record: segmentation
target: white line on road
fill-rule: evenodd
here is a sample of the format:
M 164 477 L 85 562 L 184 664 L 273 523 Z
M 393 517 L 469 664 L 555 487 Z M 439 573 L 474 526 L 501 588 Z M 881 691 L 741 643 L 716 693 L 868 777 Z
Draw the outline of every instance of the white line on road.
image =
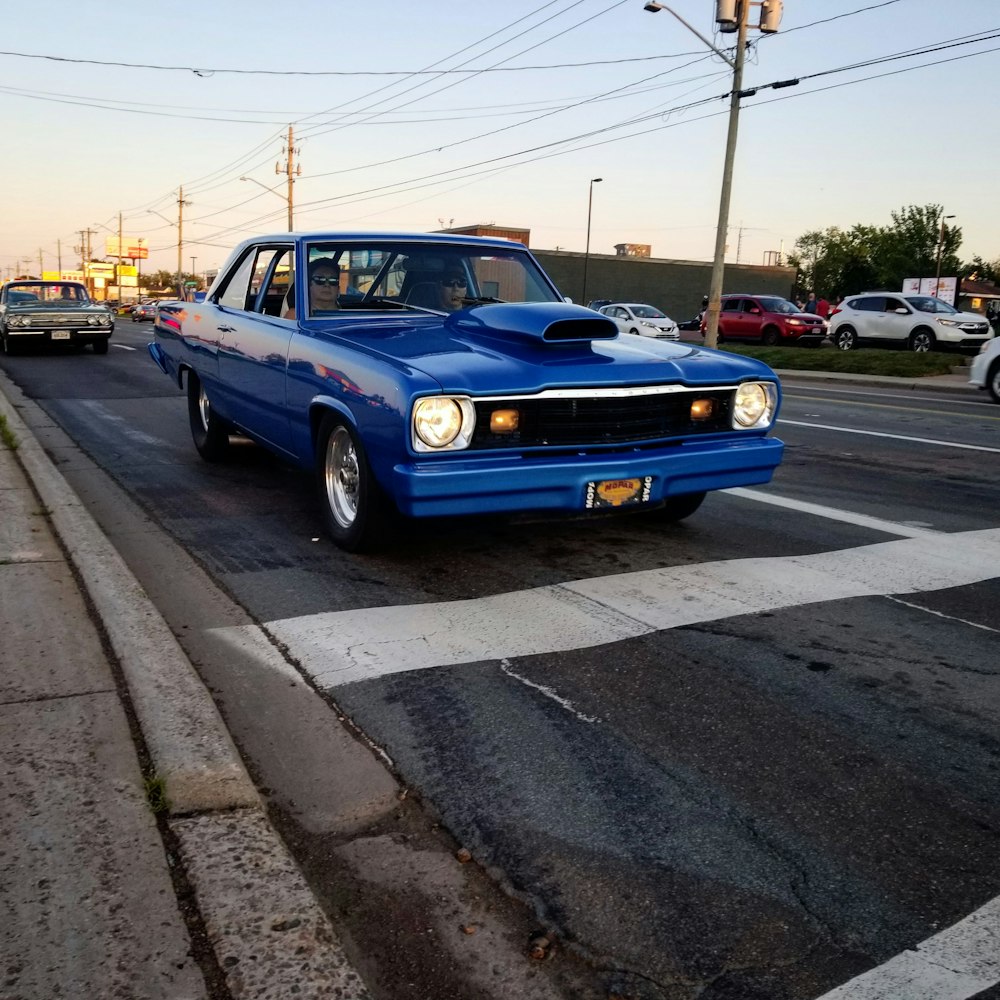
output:
M 996 453 L 1000 453 L 1000 448 L 989 447 L 910 436 L 856 429 L 793 420 L 779 419 L 778 430 L 783 425 L 806 427 L 844 433 L 877 437 L 952 448 Z
M 328 612 L 273 621 L 263 626 L 322 688 L 330 688 L 404 671 L 592 647 L 677 627 L 753 613 L 852 597 L 918 593 L 971 584 L 1000 576 L 1000 528 L 941 535 L 901 526 L 912 537 L 855 548 L 800 556 L 740 559 L 620 574 L 469 600 Z
M 995 899 L 956 924 L 881 965 L 824 994 L 819 1000 L 967 1000 L 1000 981 L 1000 899 Z
M 137 348 L 127 345 L 115 342 L 112 342 L 110 345 L 118 349 L 129 351 L 136 351 Z

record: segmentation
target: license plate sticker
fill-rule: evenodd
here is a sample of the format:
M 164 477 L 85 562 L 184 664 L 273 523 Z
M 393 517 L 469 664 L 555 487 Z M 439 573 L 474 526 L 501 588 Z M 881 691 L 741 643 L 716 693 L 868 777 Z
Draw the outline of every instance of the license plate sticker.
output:
M 64 330 L 59 330 L 55 331 L 51 331 L 50 335 L 52 340 L 70 340 L 71 336 L 70 331 Z
M 653 476 L 587 482 L 585 504 L 585 509 L 612 508 L 642 504 L 649 501 Z

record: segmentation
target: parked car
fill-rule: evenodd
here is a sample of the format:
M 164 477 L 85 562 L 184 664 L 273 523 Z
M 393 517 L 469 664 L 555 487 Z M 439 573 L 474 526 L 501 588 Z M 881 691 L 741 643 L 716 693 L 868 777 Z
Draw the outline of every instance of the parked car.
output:
M 830 339 L 839 350 L 851 350 L 863 344 L 869 346 L 904 346 L 915 352 L 925 352 L 940 347 L 975 349 L 992 336 L 992 330 L 984 315 L 960 312 L 947 303 L 933 296 L 883 292 L 870 292 L 847 297 L 835 310 L 830 323 Z
M 988 391 L 994 402 L 1000 403 L 1000 338 L 992 337 L 981 345 L 979 352 L 973 359 L 970 367 L 969 384 Z
M 606 299 L 595 299 L 588 302 L 587 308 L 598 311 L 604 306 L 609 304 L 614 300 Z
M 776 374 L 757 360 L 670 343 L 623 336 L 608 318 L 565 300 L 526 247 L 508 240 L 445 235 L 284 234 L 248 239 L 235 249 L 205 302 L 197 310 L 182 302 L 160 302 L 150 352 L 160 369 L 187 391 L 189 424 L 196 449 L 208 462 L 225 459 L 233 432 L 247 436 L 291 462 L 315 471 L 326 528 L 339 546 L 356 552 L 385 542 L 400 514 L 412 518 L 526 511 L 577 514 L 654 510 L 667 521 L 692 515 L 709 490 L 769 482 L 784 446 L 771 435 L 781 401 Z
M 91 344 L 95 354 L 106 354 L 114 326 L 113 313 L 104 304 L 92 301 L 83 283 L 58 281 L 19 280 L 8 282 L 0 291 L 0 341 L 6 354 L 13 354 L 20 345 L 40 345 L 63 342 L 81 345 Z
M 819 345 L 827 334 L 827 323 L 816 314 L 803 312 L 792 302 L 779 296 L 740 294 L 734 293 L 721 296 L 718 332 L 718 344 L 728 341 L 756 341 L 769 346 L 788 344 Z M 702 315 L 701 334 L 706 332 L 707 315 Z
M 598 311 L 612 320 L 621 332 L 672 340 L 680 339 L 677 324 L 653 305 L 630 303 L 612 303 L 601 307 Z
M 148 303 L 140 303 L 134 306 L 131 314 L 132 322 L 155 321 L 157 304 L 149 301 Z

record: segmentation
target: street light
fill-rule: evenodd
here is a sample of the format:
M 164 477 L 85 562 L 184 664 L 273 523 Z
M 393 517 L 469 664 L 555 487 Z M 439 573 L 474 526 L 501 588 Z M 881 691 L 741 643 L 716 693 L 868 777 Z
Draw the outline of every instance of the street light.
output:
M 945 219 L 953 219 L 956 215 L 943 215 L 943 208 L 940 220 L 939 233 L 937 249 L 936 262 L 935 287 L 934 296 L 940 298 L 940 284 L 941 262 L 945 227 L 944 224 Z
M 665 4 L 651 0 L 645 4 L 644 9 L 654 13 L 662 9 L 667 10 L 727 63 L 733 70 L 727 139 L 712 272 L 706 316 L 705 346 L 715 348 L 718 342 L 718 326 L 725 261 L 725 254 L 734 160 L 741 98 L 750 94 L 743 94 L 742 85 L 749 14 L 751 5 L 760 7 L 759 30 L 764 33 L 776 32 L 781 19 L 783 0 L 765 0 L 755 3 L 750 0 L 728 0 L 717 5 L 717 21 L 721 30 L 725 32 L 737 31 L 735 59 L 731 59 L 708 41 Z
M 591 227 L 592 201 L 593 185 L 602 181 L 603 179 L 599 177 L 591 179 L 589 183 L 588 200 L 588 206 L 585 253 L 582 286 L 581 304 L 586 304 L 587 300 L 587 281 Z
M 288 224 L 289 232 L 293 231 L 293 214 L 292 203 L 290 195 L 283 194 L 276 189 L 265 185 L 251 177 L 245 176 L 241 176 L 239 181 L 248 181 L 256 184 L 266 190 L 274 193 L 285 201 L 288 207 Z

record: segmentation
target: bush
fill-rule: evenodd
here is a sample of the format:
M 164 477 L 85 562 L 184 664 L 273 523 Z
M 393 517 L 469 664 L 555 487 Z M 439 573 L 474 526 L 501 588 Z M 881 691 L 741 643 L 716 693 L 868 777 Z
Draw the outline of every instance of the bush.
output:
M 916 353 L 900 349 L 860 349 L 849 351 L 841 351 L 825 343 L 818 348 L 749 346 L 726 343 L 719 350 L 756 358 L 774 369 L 786 370 L 819 371 L 859 374 L 893 376 L 910 378 L 951 373 L 952 367 L 961 363 L 962 356 L 952 353 L 936 352 Z

